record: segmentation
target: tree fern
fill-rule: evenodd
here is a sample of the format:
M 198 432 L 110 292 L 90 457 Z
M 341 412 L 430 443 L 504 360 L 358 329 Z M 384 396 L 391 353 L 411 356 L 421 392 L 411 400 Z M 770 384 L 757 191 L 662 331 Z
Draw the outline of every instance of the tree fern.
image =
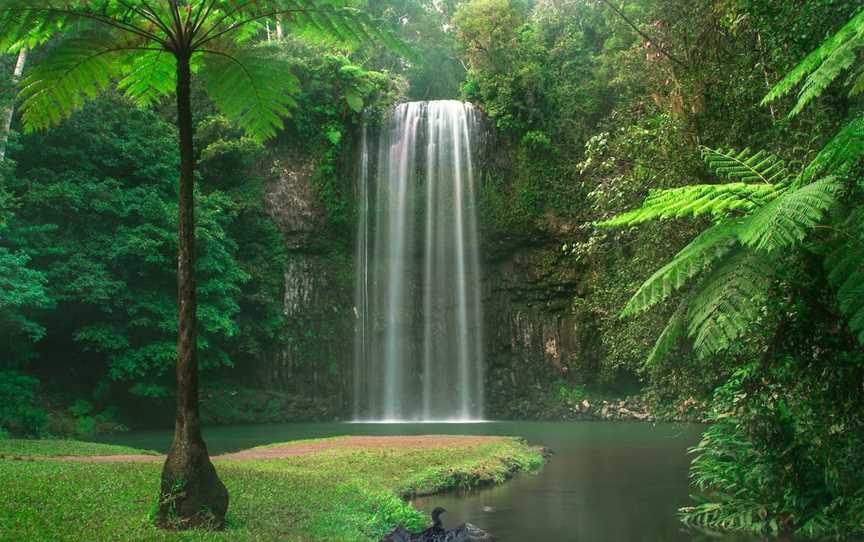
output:
M 713 270 L 700 279 L 679 305 L 655 343 L 646 360 L 647 365 L 655 363 L 673 350 L 685 336 L 690 339 L 694 353 L 699 357 L 706 357 L 725 350 L 743 335 L 760 316 L 773 275 L 772 265 L 765 257 L 736 246 L 725 253 L 716 263 Z
M 678 346 L 680 342 L 686 334 L 687 329 L 685 317 L 686 315 L 686 302 L 682 302 L 670 318 L 663 330 L 657 339 L 645 362 L 649 366 L 664 358 Z
M 774 155 L 763 151 L 752 153 L 748 148 L 741 151 L 717 149 L 701 147 L 702 156 L 708 166 L 720 176 L 736 182 L 716 184 L 693 185 L 651 192 L 641 207 L 599 223 L 600 227 L 614 227 L 639 224 L 650 220 L 695 217 L 710 215 L 716 219 L 725 217 L 733 213 L 747 214 L 779 196 L 790 181 L 791 176 L 783 161 Z
M 282 128 L 282 119 L 288 116 L 296 103 L 293 97 L 299 90 L 299 82 L 291 72 L 287 61 L 275 55 L 264 55 L 262 48 L 246 48 L 214 52 L 206 56 L 200 75 L 205 83 L 208 94 L 220 110 L 232 121 L 259 140 L 270 139 Z
M 801 112 L 812 100 L 818 97 L 843 73 L 852 67 L 856 62 L 859 50 L 864 44 L 860 35 L 856 39 L 850 40 L 842 45 L 805 79 L 801 87 L 796 104 L 790 112 L 789 116 L 794 116 Z
M 739 249 L 729 257 L 698 285 L 698 289 L 690 300 L 690 308 L 687 314 L 688 334 L 692 340 L 694 352 L 700 357 L 706 357 L 724 350 L 744 334 L 761 312 L 772 278 L 773 270 L 768 260 L 759 253 Z
M 797 115 L 810 101 L 820 96 L 826 88 L 854 63 L 858 49 L 864 48 L 864 9 L 854 16 L 836 33 L 824 42 L 774 86 L 762 101 L 763 105 L 775 100 L 787 94 L 804 81 L 795 106 L 789 116 Z
M 826 211 L 836 203 L 841 186 L 840 182 L 834 177 L 827 177 L 797 189 L 787 191 L 761 208 L 750 217 L 740 232 L 740 239 L 742 243 L 757 250 L 769 252 L 778 249 L 788 247 L 802 240 L 822 219 Z
M 850 330 L 855 333 L 859 341 L 864 345 L 864 206 L 859 206 L 853 210 L 839 226 L 840 236 L 825 259 L 829 282 L 835 287 L 838 307 L 847 319 Z
M 728 183 L 712 185 L 693 185 L 670 189 L 653 191 L 649 195 L 641 207 L 596 224 L 601 227 L 613 227 L 635 225 L 657 219 L 688 218 L 710 215 L 716 218 L 725 216 L 735 211 L 746 213 L 779 195 L 778 187 L 771 185 L 760 185 L 740 183 Z
M 864 93 L 864 66 L 859 66 L 854 75 L 850 79 L 850 91 L 849 93 L 850 97 L 855 97 L 863 93 Z
M 21 47 L 33 47 L 43 43 L 62 27 L 66 19 L 66 15 L 59 11 L 36 11 L 28 9 L 30 3 L 22 0 L 8 1 L 0 3 L 0 51 L 15 50 Z
M 688 283 L 688 281 L 709 268 L 713 263 L 727 255 L 736 246 L 740 221 L 729 221 L 722 222 L 708 229 L 695 238 L 670 261 L 643 283 L 621 312 L 622 318 L 646 311 L 658 303 L 667 299 Z
M 693 240 L 672 259 L 644 282 L 622 310 L 621 317 L 638 314 L 670 298 L 687 285 L 693 287 L 682 304 L 689 307 L 685 312 L 677 311 L 658 339 L 648 359 L 652 363 L 670 351 L 685 334 L 692 340 L 694 351 L 701 357 L 721 351 L 742 335 L 757 315 L 773 274 L 766 255 L 782 248 L 788 248 L 801 241 L 824 219 L 827 211 L 837 204 L 842 185 L 836 177 L 827 177 L 811 183 L 795 182 L 782 161 L 770 153 L 702 148 L 702 155 L 708 166 L 721 176 L 734 181 L 716 185 L 697 185 L 652 192 L 640 208 L 622 214 L 598 225 L 605 227 L 635 225 L 651 220 L 712 215 L 718 222 Z M 837 163 L 836 156 L 847 151 L 857 132 L 852 125 L 846 134 L 835 139 L 820 155 L 825 162 Z M 732 216 L 733 210 L 742 216 Z
M 125 91 L 125 95 L 139 105 L 147 107 L 170 95 L 174 92 L 176 84 L 176 62 L 174 56 L 166 51 L 149 51 L 134 57 L 124 71 L 125 76 L 117 83 L 119 89 Z
M 345 7 L 344 2 L 316 0 L 182 0 L 160 1 L 0 0 L 0 47 L 7 48 L 34 38 L 34 30 L 53 24 L 75 24 L 65 37 L 52 43 L 49 52 L 23 82 L 23 117 L 26 130 L 43 129 L 60 122 L 105 88 L 115 83 L 137 102 L 148 105 L 169 92 L 175 83 L 180 161 L 178 195 L 178 337 L 176 346 L 177 410 L 175 436 L 162 471 L 157 524 L 163 526 L 223 525 L 228 505 L 228 493 L 207 456 L 198 418 L 198 348 L 195 273 L 195 150 L 192 96 L 193 78 L 202 76 L 206 90 L 218 109 L 259 141 L 273 136 L 282 125 L 282 118 L 288 115 L 299 84 L 284 64 L 265 56 L 249 42 L 264 19 L 279 16 L 298 32 L 316 31 L 346 43 L 378 38 L 395 49 L 405 49 L 389 32 L 377 27 L 367 14 Z M 178 483 L 184 486 L 183 496 L 175 494 Z M 203 314 L 204 325 L 215 315 Z
M 286 27 L 298 34 L 333 40 L 343 44 L 358 44 L 369 40 L 381 42 L 401 54 L 411 54 L 404 44 L 368 14 L 337 1 L 311 0 L 279 0 L 247 2 L 228 0 L 188 0 L 175 10 L 171 2 L 132 3 L 109 0 L 98 2 L 72 2 L 64 0 L 0 0 L 0 48 L 44 36 L 47 28 L 76 24 L 78 29 L 51 44 L 48 53 L 22 83 L 22 110 L 25 130 L 32 131 L 55 125 L 81 107 L 85 101 L 114 83 L 138 104 L 148 105 L 174 91 L 174 25 L 181 17 L 186 44 L 195 55 L 194 62 L 201 65 L 208 92 L 222 112 L 258 140 L 271 138 L 282 125 L 281 119 L 289 114 L 298 85 L 285 63 L 274 57 L 267 58 L 253 47 L 236 45 L 248 40 L 265 19 L 280 15 Z
M 80 108 L 85 102 L 110 86 L 122 67 L 121 57 L 126 57 L 139 46 L 133 42 L 123 41 L 123 37 L 111 32 L 101 31 L 87 33 L 63 39 L 48 51 L 47 56 L 21 81 L 22 116 L 25 129 L 29 131 L 47 128 L 58 123 Z
M 713 149 L 703 146 L 700 150 L 703 159 L 711 170 L 716 172 L 719 176 L 748 183 L 757 182 L 782 185 L 790 179 L 790 173 L 786 167 L 785 162 L 776 156 L 765 151 L 760 151 L 754 154 L 750 149 L 745 149 L 739 152 L 732 149 Z
M 829 141 L 805 169 L 800 178 L 799 183 L 810 182 L 818 175 L 828 171 L 840 171 L 860 161 L 864 156 L 864 114 L 851 120 L 844 128 Z

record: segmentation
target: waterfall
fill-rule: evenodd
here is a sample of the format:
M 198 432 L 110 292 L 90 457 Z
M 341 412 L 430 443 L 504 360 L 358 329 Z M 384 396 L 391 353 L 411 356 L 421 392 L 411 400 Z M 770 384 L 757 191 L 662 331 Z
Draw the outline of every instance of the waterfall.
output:
M 358 209 L 355 358 L 354 375 L 354 415 L 357 420 L 424 421 L 481 419 L 483 412 L 483 375 L 482 318 L 475 175 L 472 155 L 479 131 L 477 115 L 472 105 L 456 101 L 410 102 L 397 106 L 375 137 L 370 137 L 370 128 L 363 129 L 357 179 Z

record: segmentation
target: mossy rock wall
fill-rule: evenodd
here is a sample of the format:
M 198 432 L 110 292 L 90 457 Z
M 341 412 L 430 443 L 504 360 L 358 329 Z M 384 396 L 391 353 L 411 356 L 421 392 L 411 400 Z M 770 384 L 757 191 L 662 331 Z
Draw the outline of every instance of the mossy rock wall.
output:
M 585 208 L 571 193 L 569 204 L 533 201 L 545 181 L 534 179 L 526 189 L 526 176 L 537 176 L 536 168 L 524 165 L 539 158 L 495 141 L 491 131 L 484 136 L 478 167 L 483 186 L 480 201 L 482 244 L 487 415 L 494 418 L 557 418 L 562 410 L 561 386 L 586 386 L 622 396 L 638 391 L 637 369 L 662 327 L 662 317 L 622 322 L 616 314 L 643 277 L 633 272 L 634 260 L 646 275 L 677 249 L 686 236 L 659 231 L 646 233 L 634 255 L 633 249 L 602 251 L 603 257 L 577 258 L 564 246 L 589 237 L 593 210 Z M 315 403 L 325 397 L 331 406 L 326 412 L 335 417 L 350 416 L 355 325 L 354 300 L 354 225 L 333 225 L 315 184 L 319 163 L 301 149 L 288 147 L 275 152 L 266 205 L 283 234 L 288 252 L 285 268 L 284 311 L 287 326 L 277 354 L 258 363 L 255 386 L 293 393 Z M 355 210 L 354 149 L 347 145 L 342 150 L 336 183 L 344 200 L 338 207 Z

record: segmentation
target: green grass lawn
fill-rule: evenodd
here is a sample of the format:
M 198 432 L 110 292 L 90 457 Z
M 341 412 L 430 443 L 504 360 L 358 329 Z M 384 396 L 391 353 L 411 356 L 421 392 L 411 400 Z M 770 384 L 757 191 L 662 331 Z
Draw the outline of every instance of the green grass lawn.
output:
M 30 458 L 58 456 L 92 456 L 140 454 L 149 455 L 158 455 L 156 451 L 134 449 L 129 447 L 68 440 L 35 440 L 13 439 L 0 439 L 0 458 L 10 459 L 19 458 Z
M 0 489 L 0 541 L 145 541 L 149 540 L 230 541 L 377 541 L 382 534 L 398 524 L 420 529 L 429 520 L 401 497 L 458 487 L 503 482 L 513 471 L 538 469 L 543 461 L 539 451 L 511 438 L 470 447 L 461 446 L 434 449 L 336 448 L 312 454 L 279 459 L 241 461 L 215 460 L 216 466 L 231 495 L 227 529 L 222 532 L 197 531 L 178 533 L 160 531 L 152 526 L 161 463 L 89 463 L 52 460 L 43 456 L 148 453 L 141 450 L 68 441 L 0 441 Z M 28 457 L 33 460 L 10 459 Z

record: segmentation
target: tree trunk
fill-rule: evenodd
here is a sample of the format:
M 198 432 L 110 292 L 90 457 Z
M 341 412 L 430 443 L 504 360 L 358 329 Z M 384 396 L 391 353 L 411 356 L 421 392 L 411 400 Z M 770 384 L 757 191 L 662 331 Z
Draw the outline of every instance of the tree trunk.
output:
M 191 84 L 190 55 L 177 54 L 177 94 L 179 141 L 181 159 L 179 191 L 178 311 L 179 319 L 176 372 L 177 386 L 176 396 L 177 402 L 174 439 L 163 467 L 157 524 L 165 528 L 182 529 L 199 526 L 222 528 L 228 505 L 228 493 L 211 462 L 201 433 L 198 404 L 196 290 L 195 286 L 194 175 L 193 123 L 191 109 Z
M 0 132 L 0 163 L 5 159 L 6 150 L 14 113 L 14 98 L 7 107 L 4 112 L 2 128 L 2 132 Z M 11 83 L 13 88 L 15 87 L 22 76 L 27 57 L 28 49 L 22 47 L 19 52 Z

